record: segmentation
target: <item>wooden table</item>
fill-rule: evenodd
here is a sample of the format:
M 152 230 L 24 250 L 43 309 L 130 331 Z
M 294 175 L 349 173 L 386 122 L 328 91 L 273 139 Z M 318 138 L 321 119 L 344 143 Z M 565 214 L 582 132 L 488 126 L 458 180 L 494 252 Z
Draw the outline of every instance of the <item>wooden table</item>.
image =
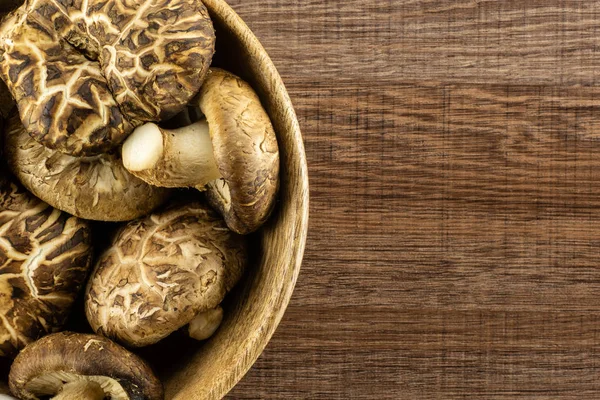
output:
M 464 399 L 600 399 L 600 64 L 600 2 L 569 0 L 327 0 L 233 0 L 229 1 L 259 37 L 277 65 L 293 99 L 304 134 L 311 177 L 311 222 L 303 269 L 293 298 L 279 329 L 260 359 L 230 395 L 231 399 Z

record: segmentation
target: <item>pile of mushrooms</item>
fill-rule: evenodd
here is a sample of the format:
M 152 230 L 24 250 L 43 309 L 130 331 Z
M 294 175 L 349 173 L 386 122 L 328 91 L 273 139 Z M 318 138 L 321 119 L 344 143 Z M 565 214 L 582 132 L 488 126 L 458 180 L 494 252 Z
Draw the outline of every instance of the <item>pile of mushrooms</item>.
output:
M 274 210 L 279 186 L 279 151 L 274 127 L 255 90 L 240 77 L 211 65 L 217 39 L 206 7 L 198 0 L 95 0 L 83 1 L 43 0 L 10 0 L 0 5 L 0 232 L 0 357 L 14 359 L 8 379 L 11 394 L 21 399 L 163 399 L 162 385 L 148 364 L 131 351 L 159 342 L 171 335 L 184 335 L 200 341 L 211 338 L 228 312 L 222 301 L 240 280 L 248 265 L 248 246 L 246 236 L 261 229 Z M 78 333 L 64 331 L 77 297 L 81 296 L 89 329 Z

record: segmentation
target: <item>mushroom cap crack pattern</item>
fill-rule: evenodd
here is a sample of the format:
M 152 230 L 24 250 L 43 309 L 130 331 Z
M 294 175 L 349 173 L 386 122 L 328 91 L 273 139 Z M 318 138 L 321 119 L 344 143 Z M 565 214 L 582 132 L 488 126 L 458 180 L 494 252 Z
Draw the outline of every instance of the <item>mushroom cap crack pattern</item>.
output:
M 60 329 L 65 322 L 72 304 L 85 280 L 91 261 L 90 227 L 84 221 L 57 210 L 32 196 L 22 188 L 2 176 L 0 180 L 0 356 L 13 356 L 26 345 L 42 336 Z
M 199 90 L 214 55 L 215 37 L 214 28 L 204 4 L 196 0 L 28 0 L 4 20 L 0 29 L 0 74 L 16 101 L 21 119 L 30 135 L 45 146 L 75 156 L 98 154 L 110 150 L 124 140 L 136 126 L 149 121 L 158 122 L 172 117 L 182 110 L 189 101 Z

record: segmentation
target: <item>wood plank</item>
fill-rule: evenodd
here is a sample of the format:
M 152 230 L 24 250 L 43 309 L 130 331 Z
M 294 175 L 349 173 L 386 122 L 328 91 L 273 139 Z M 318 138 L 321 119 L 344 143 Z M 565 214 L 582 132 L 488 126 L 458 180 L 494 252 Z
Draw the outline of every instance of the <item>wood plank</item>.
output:
M 478 398 L 505 400 L 517 398 L 528 399 L 571 399 L 596 398 L 600 389 L 597 377 L 598 336 L 600 332 L 598 316 L 590 313 L 485 312 L 476 310 L 439 312 L 439 310 L 359 307 L 351 309 L 325 306 L 308 308 L 293 307 L 288 311 L 284 325 L 260 361 L 234 390 L 230 398 L 243 399 L 269 398 L 354 399 L 453 399 Z
M 286 82 L 298 78 L 361 82 L 365 77 L 392 82 L 399 80 L 418 82 L 422 81 L 527 84 L 596 85 L 600 80 L 600 34 L 598 22 L 600 18 L 600 3 L 588 0 L 459 0 L 450 2 L 445 0 L 392 0 L 376 1 L 348 0 L 260 1 L 232 0 L 228 1 L 247 22 L 262 42 L 281 71 Z
M 316 129 L 323 134 L 307 136 L 313 200 L 312 215 L 326 216 L 326 220 L 313 220 L 311 242 L 317 254 L 307 260 L 326 270 L 328 263 L 345 264 L 338 274 L 338 295 L 328 301 L 376 305 L 400 300 L 395 296 L 384 296 L 367 281 L 396 280 L 396 291 L 404 304 L 445 306 L 453 309 L 487 304 L 491 307 L 528 308 L 533 296 L 549 308 L 588 308 L 594 304 L 600 289 L 592 284 L 600 278 L 597 266 L 600 238 L 598 208 L 600 204 L 600 144 L 596 117 L 600 109 L 592 104 L 597 88 L 551 89 L 532 87 L 415 87 L 403 85 L 388 87 L 383 95 L 375 85 L 355 97 L 356 103 L 342 110 L 345 93 L 326 85 L 304 91 L 299 114 L 310 116 L 300 121 L 309 132 Z M 323 298 L 301 290 L 297 293 L 302 304 L 318 304 Z M 430 296 L 444 288 L 453 290 L 444 296 Z M 531 293 L 531 283 L 536 285 L 536 293 Z M 443 287 L 434 287 L 438 279 Z

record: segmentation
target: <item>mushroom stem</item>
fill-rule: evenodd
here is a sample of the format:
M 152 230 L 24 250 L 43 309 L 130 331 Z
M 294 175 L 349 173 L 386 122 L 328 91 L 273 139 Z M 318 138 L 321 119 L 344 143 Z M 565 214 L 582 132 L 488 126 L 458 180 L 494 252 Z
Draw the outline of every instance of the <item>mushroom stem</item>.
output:
M 60 393 L 53 397 L 52 400 L 102 400 L 106 397 L 104 391 L 99 383 L 85 380 L 78 380 L 76 381 L 70 382 L 64 385 Z
M 190 337 L 197 340 L 205 340 L 212 336 L 221 324 L 223 317 L 223 310 L 221 306 L 217 306 L 217 307 L 200 313 L 189 323 L 188 332 Z
M 221 177 L 220 173 L 215 160 L 207 122 L 204 120 L 180 129 L 170 130 L 163 129 L 152 123 L 148 123 L 137 128 L 123 144 L 122 155 L 124 166 L 133 174 L 153 185 L 164 187 L 196 187 L 202 191 L 207 183 Z

